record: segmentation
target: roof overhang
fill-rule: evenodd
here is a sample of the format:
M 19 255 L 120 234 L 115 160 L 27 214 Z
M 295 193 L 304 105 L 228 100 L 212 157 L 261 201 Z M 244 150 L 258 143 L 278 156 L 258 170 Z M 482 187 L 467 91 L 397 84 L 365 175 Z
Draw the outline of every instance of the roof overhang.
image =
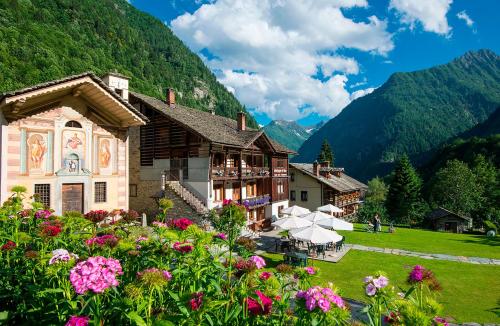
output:
M 109 88 L 97 77 L 91 73 L 86 73 L 75 77 L 47 83 L 6 94 L 1 98 L 0 107 L 7 121 L 13 121 L 37 114 L 43 111 L 57 107 L 65 96 L 70 96 L 82 99 L 89 103 L 89 114 L 98 120 L 104 125 L 113 126 L 121 128 L 144 125 L 147 120 L 144 116 L 117 94 Z

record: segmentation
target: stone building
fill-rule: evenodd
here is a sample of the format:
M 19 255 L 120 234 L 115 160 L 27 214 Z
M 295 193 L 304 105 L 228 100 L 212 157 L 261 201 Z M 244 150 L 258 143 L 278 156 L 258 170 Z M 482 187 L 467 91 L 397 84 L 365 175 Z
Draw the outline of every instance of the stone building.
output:
M 329 162 L 314 163 L 290 163 L 290 204 L 304 207 L 314 211 L 319 207 L 328 204 L 332 204 L 344 210 L 338 216 L 347 219 L 355 216 L 367 187 L 366 185 L 347 175 L 342 168 L 331 167 Z
M 429 221 L 432 226 L 434 230 L 439 231 L 457 233 L 461 233 L 468 230 L 472 229 L 472 218 L 460 215 L 441 207 L 440 207 L 430 212 L 427 216 L 427 221 Z
M 248 223 L 250 228 L 259 229 L 269 224 L 273 216 L 277 216 L 280 209 L 288 207 L 288 154 L 294 153 L 268 138 L 262 130 L 255 130 L 247 127 L 245 114 L 239 113 L 237 121 L 208 112 L 193 109 L 176 104 L 174 91 L 169 89 L 165 101 L 130 91 L 130 103 L 151 121 L 144 126 L 131 128 L 130 153 L 130 206 L 140 212 L 153 210 L 157 207 L 153 199 L 161 190 L 173 192 L 198 213 L 202 214 L 210 209 L 221 207 L 225 199 L 243 203 L 248 209 Z
M 128 103 L 128 79 L 118 74 L 108 74 L 101 79 L 92 73 L 84 73 L 14 91 L 0 95 L 1 146 L 0 157 L 0 199 L 3 203 L 11 194 L 10 189 L 15 185 L 26 186 L 29 197 L 37 193 L 42 202 L 55 210 L 56 214 L 61 214 L 67 211 L 79 211 L 83 213 L 91 210 L 100 209 L 112 210 L 118 208 L 128 209 L 129 194 L 128 189 L 128 127 L 145 125 L 146 118 Z

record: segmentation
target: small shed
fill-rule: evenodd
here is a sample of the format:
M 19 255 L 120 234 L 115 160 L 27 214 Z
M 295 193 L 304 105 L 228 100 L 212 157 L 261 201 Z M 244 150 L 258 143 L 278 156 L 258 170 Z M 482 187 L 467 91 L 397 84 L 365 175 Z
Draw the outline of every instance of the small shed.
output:
M 434 230 L 439 231 L 451 232 L 456 233 L 461 233 L 465 230 L 468 230 L 472 228 L 472 218 L 460 215 L 452 212 L 444 208 L 439 207 L 428 214 L 427 219 L 431 224 Z

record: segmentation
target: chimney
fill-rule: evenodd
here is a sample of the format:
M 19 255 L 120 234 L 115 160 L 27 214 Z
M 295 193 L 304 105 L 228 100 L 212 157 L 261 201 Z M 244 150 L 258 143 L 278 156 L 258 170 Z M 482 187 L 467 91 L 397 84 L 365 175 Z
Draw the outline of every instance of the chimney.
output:
M 129 97 L 128 95 L 129 77 L 123 75 L 116 72 L 110 72 L 101 77 L 103 82 L 126 101 L 128 102 Z
M 245 131 L 246 129 L 246 116 L 244 112 L 238 112 L 237 121 L 238 132 L 239 131 Z
M 175 106 L 175 93 L 174 89 L 170 88 L 167 89 L 166 100 L 166 104 L 172 107 Z
M 313 164 L 313 173 L 317 176 L 319 176 L 319 173 L 320 167 L 317 161 L 314 161 Z

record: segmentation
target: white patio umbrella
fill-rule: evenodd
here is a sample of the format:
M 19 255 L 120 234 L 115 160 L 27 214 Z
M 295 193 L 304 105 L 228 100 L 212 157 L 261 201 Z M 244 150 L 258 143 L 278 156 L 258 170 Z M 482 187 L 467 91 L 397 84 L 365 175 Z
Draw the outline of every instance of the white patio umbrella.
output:
M 317 221 L 317 224 L 323 227 L 335 229 L 333 230 L 340 230 L 353 231 L 353 224 L 348 222 L 341 219 L 330 216 L 327 218 Z
M 317 208 L 318 211 L 330 213 L 331 214 L 335 213 L 339 213 L 343 212 L 343 209 L 340 208 L 331 204 L 326 204 L 328 205 L 321 206 Z
M 327 230 L 316 224 L 312 224 L 311 226 L 299 229 L 295 229 L 290 231 L 290 235 L 297 240 L 308 241 L 314 244 L 324 244 L 332 242 L 337 242 L 342 240 L 342 236 L 334 231 Z
M 317 211 L 306 214 L 300 215 L 301 218 L 308 220 L 315 223 L 321 220 L 332 218 L 332 216 L 322 212 Z
M 298 216 L 309 213 L 310 211 L 309 209 L 305 208 L 295 205 L 294 205 L 282 210 L 281 213 L 289 215 L 293 215 Z
M 284 230 L 288 230 L 310 226 L 312 225 L 312 222 L 296 216 L 292 216 L 284 218 L 272 223 L 272 225 L 277 226 Z

